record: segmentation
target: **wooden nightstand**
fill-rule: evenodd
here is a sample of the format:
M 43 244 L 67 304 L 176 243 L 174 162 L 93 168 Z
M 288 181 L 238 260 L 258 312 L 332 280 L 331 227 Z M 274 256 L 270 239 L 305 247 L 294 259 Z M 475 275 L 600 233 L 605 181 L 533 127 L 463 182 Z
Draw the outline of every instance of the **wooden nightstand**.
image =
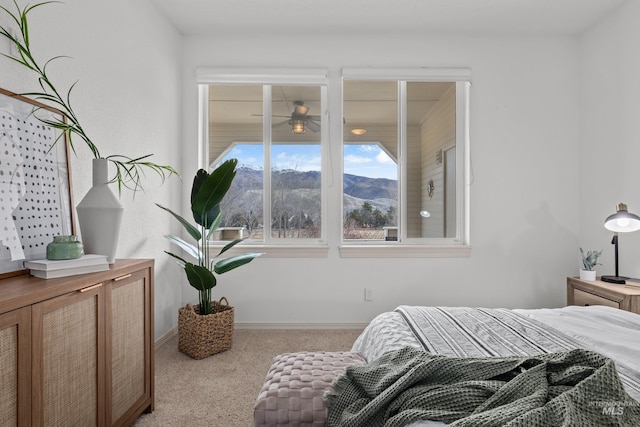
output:
M 640 287 L 621 285 L 603 282 L 599 280 L 593 281 L 586 281 L 571 277 L 567 277 L 567 304 L 583 306 L 592 305 L 604 305 L 636 313 L 640 314 Z

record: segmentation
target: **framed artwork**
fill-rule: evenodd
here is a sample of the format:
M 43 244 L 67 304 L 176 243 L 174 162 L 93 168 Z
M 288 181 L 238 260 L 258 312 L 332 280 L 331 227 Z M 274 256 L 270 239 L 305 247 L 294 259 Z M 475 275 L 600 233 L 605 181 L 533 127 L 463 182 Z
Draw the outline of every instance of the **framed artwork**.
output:
M 27 260 L 46 258 L 46 246 L 53 241 L 54 236 L 75 234 L 69 153 L 65 136 L 60 131 L 41 122 L 38 118 L 64 120 L 63 114 L 58 110 L 0 88 L 0 278 L 24 272 L 23 262 Z

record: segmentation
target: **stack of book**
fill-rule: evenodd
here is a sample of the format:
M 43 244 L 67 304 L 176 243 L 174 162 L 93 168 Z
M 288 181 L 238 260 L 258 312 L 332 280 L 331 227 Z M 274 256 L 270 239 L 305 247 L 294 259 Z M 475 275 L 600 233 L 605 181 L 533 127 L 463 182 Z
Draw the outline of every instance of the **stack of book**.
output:
M 46 259 L 25 261 L 24 267 L 30 270 L 30 274 L 36 277 L 46 279 L 63 277 L 109 270 L 109 265 L 107 261 L 107 256 L 103 255 L 86 254 L 79 258 L 66 260 L 50 260 Z

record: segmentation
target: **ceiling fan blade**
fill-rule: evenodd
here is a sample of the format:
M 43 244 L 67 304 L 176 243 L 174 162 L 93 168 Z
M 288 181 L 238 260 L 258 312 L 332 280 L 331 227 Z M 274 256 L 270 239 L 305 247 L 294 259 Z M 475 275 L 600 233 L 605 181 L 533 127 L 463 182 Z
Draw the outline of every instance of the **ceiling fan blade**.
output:
M 314 132 L 316 132 L 320 131 L 321 127 L 320 124 L 312 120 L 307 120 L 306 127 L 307 125 L 307 128 Z
M 284 125 L 285 124 L 290 124 L 290 120 L 287 120 L 283 121 L 273 124 L 272 127 L 273 128 L 279 127 Z

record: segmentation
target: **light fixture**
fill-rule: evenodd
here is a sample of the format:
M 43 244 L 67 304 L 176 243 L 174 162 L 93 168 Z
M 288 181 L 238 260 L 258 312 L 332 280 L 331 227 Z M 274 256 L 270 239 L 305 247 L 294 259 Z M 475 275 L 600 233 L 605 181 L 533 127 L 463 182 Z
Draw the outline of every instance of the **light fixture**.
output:
M 427 210 L 422 210 L 421 212 L 420 210 L 420 215 L 425 218 L 429 218 L 431 216 L 430 212 L 426 211 Z
M 305 127 L 305 120 L 301 119 L 292 119 L 291 122 L 292 132 L 295 134 L 304 134 L 306 130 Z
M 309 110 L 309 107 L 305 105 L 303 101 L 294 101 L 294 114 L 302 116 L 308 115 L 307 114 Z
M 617 207 L 617 212 L 607 217 L 604 224 L 606 229 L 614 232 L 613 238 L 611 243 L 615 245 L 615 276 L 606 275 L 601 277 L 601 280 L 610 283 L 625 284 L 627 277 L 619 276 L 618 249 L 618 233 L 631 232 L 640 230 L 640 217 L 627 211 L 627 204 L 621 203 Z
M 367 130 L 362 128 L 354 128 L 356 129 L 351 129 L 351 133 L 358 136 L 361 136 L 367 133 Z

